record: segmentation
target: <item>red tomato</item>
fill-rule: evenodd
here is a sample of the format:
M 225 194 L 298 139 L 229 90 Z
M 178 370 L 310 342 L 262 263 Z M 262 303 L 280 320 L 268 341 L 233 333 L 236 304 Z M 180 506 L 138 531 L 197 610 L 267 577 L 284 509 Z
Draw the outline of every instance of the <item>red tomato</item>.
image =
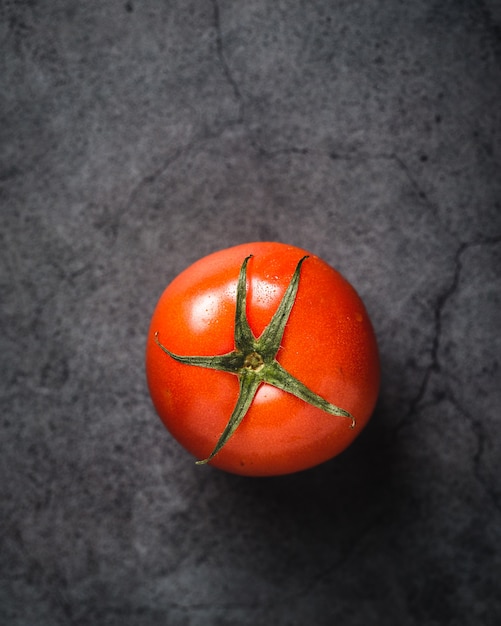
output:
M 177 441 L 196 457 L 228 472 L 252 476 L 281 475 L 312 467 L 337 455 L 350 445 L 369 420 L 377 398 L 380 378 L 380 367 L 375 335 L 364 305 L 354 289 L 339 273 L 318 257 L 298 248 L 280 243 L 257 242 L 240 245 L 211 254 L 188 267 L 165 289 L 154 311 L 147 340 L 146 359 L 147 381 L 154 405 L 165 425 Z M 295 276 L 297 289 L 280 335 L 276 353 L 263 366 L 259 337 L 264 336 Z M 288 377 L 335 409 L 341 407 L 340 414 L 332 414 L 297 395 L 258 378 L 267 375 Z M 234 432 L 215 453 L 216 446 L 236 406 L 243 383 L 248 377 L 252 388 L 249 408 L 244 411 Z M 254 348 L 243 347 L 250 355 L 242 355 L 236 344 L 237 287 L 240 283 L 243 295 L 244 335 Z M 209 369 L 206 357 L 228 355 L 225 362 L 236 363 L 234 371 Z M 198 355 L 202 361 L 194 364 L 176 360 L 189 355 Z M 246 259 L 246 273 L 241 269 Z M 245 334 L 245 323 L 251 332 Z M 299 268 L 297 264 L 307 255 Z

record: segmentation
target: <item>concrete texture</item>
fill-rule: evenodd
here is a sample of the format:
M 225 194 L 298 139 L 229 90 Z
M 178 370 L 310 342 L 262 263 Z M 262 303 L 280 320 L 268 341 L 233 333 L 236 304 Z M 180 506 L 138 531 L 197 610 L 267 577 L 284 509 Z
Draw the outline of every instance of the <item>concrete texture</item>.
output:
M 501 624 L 501 386 L 500 382 L 501 218 L 501 4 L 495 0 L 338 1 L 116 0 L 4 0 L 0 2 L 0 178 L 1 288 L 0 624 L 8 626 L 117 626 L 490 625 Z M 365 299 L 379 339 L 383 369 L 380 400 L 370 426 L 347 452 L 325 465 L 297 475 L 273 479 L 244 479 L 195 464 L 164 430 L 151 405 L 144 380 L 143 351 L 150 314 L 163 288 L 182 268 L 211 251 L 246 241 L 272 239 L 306 247 L 342 271 Z

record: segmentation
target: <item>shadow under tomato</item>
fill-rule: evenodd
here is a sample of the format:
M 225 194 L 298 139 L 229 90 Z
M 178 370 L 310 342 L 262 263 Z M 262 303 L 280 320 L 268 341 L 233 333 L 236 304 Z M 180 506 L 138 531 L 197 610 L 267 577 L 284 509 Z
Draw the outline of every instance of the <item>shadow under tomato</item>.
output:
M 309 555 L 323 554 L 326 559 L 330 553 L 336 559 L 341 558 L 360 537 L 369 530 L 372 524 L 384 522 L 394 504 L 392 493 L 392 465 L 391 440 L 385 427 L 384 417 L 378 404 L 371 421 L 351 447 L 332 460 L 309 470 L 289 475 L 266 478 L 248 478 L 214 471 L 214 478 L 218 484 L 217 492 L 224 493 L 231 510 L 231 516 L 240 518 L 246 530 L 254 539 L 254 543 L 264 542 L 275 557 L 271 560 L 276 562 L 283 558 L 289 561 L 294 553 L 300 560 L 307 560 Z
M 204 481 L 203 497 L 209 502 L 210 515 L 205 527 L 207 532 L 217 537 L 217 561 L 236 568 L 243 583 L 230 580 L 226 583 L 237 593 L 242 583 L 251 596 L 272 597 L 274 588 L 284 595 L 281 601 L 290 604 L 300 597 L 314 608 L 315 601 L 328 602 L 341 574 L 338 566 L 346 561 L 360 540 L 386 513 L 386 508 L 391 500 L 391 462 L 381 449 L 385 439 L 385 429 L 382 417 L 377 408 L 373 420 L 350 448 L 334 459 L 317 467 L 296 474 L 267 478 L 251 478 L 228 474 L 212 468 Z

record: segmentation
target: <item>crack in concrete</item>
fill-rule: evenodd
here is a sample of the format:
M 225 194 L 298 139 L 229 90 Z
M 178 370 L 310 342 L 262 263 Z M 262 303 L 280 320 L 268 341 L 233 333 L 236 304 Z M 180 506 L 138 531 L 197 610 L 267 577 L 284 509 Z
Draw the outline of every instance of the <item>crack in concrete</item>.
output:
M 223 72 L 223 74 L 231 88 L 235 99 L 238 105 L 238 116 L 234 123 L 239 124 L 243 123 L 244 117 L 244 102 L 240 88 L 232 73 L 226 58 L 224 48 L 224 42 L 222 33 L 220 12 L 220 8 L 218 0 L 212 0 L 213 10 L 213 22 L 216 35 L 216 53 Z
M 211 0 L 213 7 L 213 25 L 216 35 L 215 41 L 217 57 L 224 76 L 231 88 L 238 107 L 238 114 L 235 120 L 229 120 L 220 131 L 214 132 L 204 129 L 185 145 L 163 159 L 162 163 L 151 172 L 143 176 L 131 190 L 125 203 L 125 210 L 120 212 L 111 225 L 113 243 L 117 241 L 121 221 L 143 189 L 154 183 L 172 164 L 198 144 L 221 137 L 228 127 L 241 125 L 244 121 L 244 100 L 238 84 L 234 78 L 225 56 L 221 24 L 220 9 L 218 0 Z
M 461 242 L 456 251 L 453 258 L 454 268 L 452 278 L 449 284 L 437 297 L 434 308 L 434 327 L 430 350 L 430 363 L 424 373 L 421 383 L 417 392 L 413 398 L 411 398 L 407 412 L 394 429 L 396 433 L 417 413 L 426 396 L 431 378 L 433 374 L 441 372 L 441 366 L 439 354 L 442 332 L 442 318 L 444 309 L 450 299 L 458 289 L 463 265 L 462 258 L 466 251 L 472 247 L 479 246 L 496 244 L 501 242 L 501 236 L 498 237 L 486 238 L 479 241 Z
M 429 208 L 433 215 L 440 223 L 444 230 L 448 230 L 440 218 L 438 206 L 432 201 L 413 175 L 409 167 L 402 157 L 395 152 L 377 152 L 373 153 L 356 150 L 343 152 L 331 150 L 328 155 L 331 160 L 350 161 L 362 162 L 365 161 L 391 161 L 395 163 L 408 180 L 416 196 Z M 255 141 L 251 141 L 251 146 L 262 156 L 269 158 L 273 158 L 277 156 L 286 154 L 307 155 L 316 153 L 319 155 L 325 155 L 324 151 L 317 151 L 308 147 L 291 146 L 273 150 L 266 149 L 262 145 Z
M 487 494 L 496 510 L 501 514 L 501 499 L 499 494 L 495 489 L 494 485 L 489 480 L 482 472 L 483 458 L 487 436 L 481 419 L 476 419 L 460 405 L 453 392 L 449 390 L 447 396 L 454 408 L 467 419 L 471 426 L 472 430 L 477 442 L 477 448 L 473 456 L 473 471 L 475 478 Z
M 395 153 L 391 153 L 388 158 L 394 160 L 405 175 L 409 181 L 416 195 L 424 202 L 437 218 L 440 221 L 438 214 L 438 208 L 430 199 L 426 193 L 419 184 L 412 174 L 410 169 L 404 160 Z
M 462 242 L 456 251 L 453 261 L 454 265 L 454 270 L 451 282 L 437 297 L 434 308 L 434 330 L 431 343 L 430 352 L 430 363 L 425 372 L 418 391 L 415 396 L 411 399 L 408 411 L 402 423 L 417 412 L 419 406 L 425 397 L 432 374 L 440 372 L 441 368 L 439 356 L 439 350 L 441 341 L 442 329 L 442 316 L 445 305 L 458 288 L 462 266 L 461 258 L 468 245 Z
M 221 137 L 229 126 L 234 126 L 243 124 L 244 120 L 244 100 L 239 86 L 232 73 L 224 52 L 224 42 L 222 32 L 221 23 L 220 8 L 218 0 L 211 0 L 213 8 L 213 26 L 216 35 L 215 40 L 217 57 L 224 76 L 232 91 L 238 107 L 238 114 L 235 120 L 229 120 L 221 131 L 212 133 L 206 129 L 199 134 L 190 142 L 165 159 L 154 171 L 146 175 L 134 186 L 129 195 L 126 205 L 125 214 L 131 206 L 135 198 L 140 194 L 141 190 L 153 183 L 168 169 L 168 167 L 184 154 L 193 148 L 196 144 Z M 113 225 L 114 240 L 116 240 L 119 229 L 119 225 L 124 213 L 120 213 Z
M 483 456 L 488 435 L 485 431 L 484 425 L 481 419 L 477 419 L 471 414 L 460 404 L 452 390 L 448 387 L 447 396 L 451 403 L 459 413 L 463 415 L 469 422 L 477 441 L 477 449 L 473 457 L 474 474 L 476 479 L 489 497 L 497 511 L 501 513 L 501 501 L 500 496 L 492 483 L 482 471 L 483 460 Z M 476 247 L 489 245 L 498 245 L 501 241 L 501 236 L 495 236 L 476 241 L 462 244 L 461 249 L 461 254 L 463 254 L 472 247 Z
M 496 245 L 501 243 L 501 235 L 476 241 L 461 242 L 454 255 L 454 270 L 452 278 L 449 284 L 437 298 L 434 310 L 434 330 L 430 349 L 431 359 L 422 379 L 421 384 L 415 396 L 411 400 L 407 412 L 394 429 L 392 434 L 395 438 L 402 428 L 411 422 L 411 418 L 415 416 L 421 408 L 435 404 L 437 400 L 447 398 L 459 413 L 463 415 L 469 422 L 477 441 L 477 449 L 473 457 L 474 476 L 491 500 L 496 509 L 501 513 L 501 503 L 500 498 L 494 487 L 482 471 L 483 456 L 487 435 L 480 419 L 476 419 L 463 408 L 448 385 L 444 381 L 438 390 L 435 400 L 425 401 L 432 376 L 441 372 L 442 368 L 439 354 L 443 329 L 442 318 L 444 310 L 448 302 L 458 290 L 462 271 L 464 254 L 473 247 L 489 245 Z
M 142 191 L 157 181 L 169 168 L 173 164 L 181 157 L 192 149 L 200 140 L 200 138 L 195 138 L 186 145 L 179 148 L 175 151 L 164 158 L 160 164 L 154 170 L 147 174 L 143 175 L 141 179 L 132 187 L 124 204 L 124 209 L 118 212 L 111 218 L 112 222 L 110 227 L 112 238 L 110 249 L 115 245 L 118 239 L 121 227 L 122 220 L 126 218 L 130 210 L 135 204 L 136 199 L 140 196 Z

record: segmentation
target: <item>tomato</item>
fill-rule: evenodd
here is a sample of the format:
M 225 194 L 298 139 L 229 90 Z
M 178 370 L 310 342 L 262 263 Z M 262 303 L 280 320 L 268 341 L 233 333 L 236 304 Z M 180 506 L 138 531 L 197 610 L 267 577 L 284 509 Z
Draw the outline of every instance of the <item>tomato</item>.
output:
M 216 252 L 194 263 L 174 279 L 162 294 L 152 316 L 146 347 L 146 376 L 153 404 L 167 429 L 182 446 L 201 461 L 232 473 L 253 476 L 281 475 L 307 469 L 334 457 L 350 445 L 368 422 L 373 411 L 379 390 L 380 370 L 377 344 L 372 325 L 362 300 L 344 277 L 320 258 L 297 247 L 275 242 L 258 242 L 239 245 Z

